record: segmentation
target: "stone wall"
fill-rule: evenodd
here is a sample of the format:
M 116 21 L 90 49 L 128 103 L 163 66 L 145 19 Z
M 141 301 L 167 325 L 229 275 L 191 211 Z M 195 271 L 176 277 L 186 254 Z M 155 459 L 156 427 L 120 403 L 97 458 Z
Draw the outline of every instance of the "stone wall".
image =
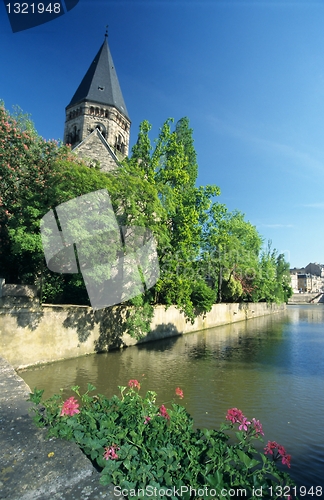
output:
M 99 162 L 101 170 L 106 172 L 111 171 L 116 169 L 117 164 L 115 158 L 110 151 L 108 146 L 104 143 L 104 139 L 99 136 L 100 132 L 95 130 L 80 144 L 73 150 L 89 167 L 95 160 Z
M 127 334 L 123 319 L 128 310 L 122 305 L 97 311 L 85 306 L 55 306 L 45 305 L 41 307 L 34 301 L 19 300 L 19 298 L 7 297 L 0 300 L 0 354 L 4 357 L 17 369 L 40 363 L 44 363 L 81 356 L 87 354 L 133 345 L 138 342 Z M 285 310 L 285 305 L 267 304 L 263 303 L 253 304 L 241 303 L 243 304 L 222 304 L 214 305 L 210 313 L 203 317 L 198 317 L 193 324 L 186 322 L 185 317 L 175 307 L 171 307 L 166 310 L 163 306 L 157 306 L 151 325 L 151 332 L 139 342 L 146 342 L 162 338 L 178 335 L 261 316 Z
M 24 297 L 28 299 L 33 298 L 37 298 L 37 287 L 33 285 L 6 284 L 4 283 L 4 279 L 0 279 L 3 283 L 0 287 L 0 297 Z
M 316 303 L 324 303 L 324 294 L 322 293 L 294 293 L 290 299 L 289 297 L 288 304 L 293 305 Z

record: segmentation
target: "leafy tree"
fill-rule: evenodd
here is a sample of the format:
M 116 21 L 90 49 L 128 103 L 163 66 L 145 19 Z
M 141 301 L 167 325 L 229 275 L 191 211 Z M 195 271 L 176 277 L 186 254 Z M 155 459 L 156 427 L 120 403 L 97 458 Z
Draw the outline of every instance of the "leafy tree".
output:
M 258 272 L 254 282 L 254 288 L 251 294 L 251 300 L 257 302 L 261 301 L 281 303 L 283 302 L 287 302 L 292 293 L 292 289 L 290 283 L 289 263 L 286 262 L 283 254 L 278 254 L 277 250 L 271 250 L 271 241 L 269 241 L 266 249 L 261 252 Z
M 163 215 L 164 225 L 157 233 L 159 245 L 158 249 L 160 259 L 161 277 L 155 288 L 155 300 L 166 305 L 175 304 L 184 312 L 189 319 L 193 320 L 195 316 L 195 307 L 205 305 L 204 311 L 210 310 L 215 298 L 213 293 L 206 289 L 205 279 L 196 272 L 197 268 L 196 263 L 200 253 L 202 233 L 201 221 L 211 202 L 211 198 L 219 193 L 217 186 L 195 187 L 197 176 L 197 167 L 196 154 L 193 146 L 192 131 L 189 127 L 189 120 L 185 118 L 177 123 L 174 131 L 171 130 L 172 119 L 167 120 L 162 127 L 154 148 L 152 148 L 147 137 L 149 126 L 141 127 L 139 140 L 133 152 L 137 161 L 140 165 L 144 164 L 157 191 L 158 198 L 164 211 Z M 141 158 L 140 151 L 140 146 L 144 149 Z
M 40 233 L 40 220 L 50 209 L 72 198 L 97 189 L 106 188 L 110 189 L 111 183 L 106 175 L 94 169 L 89 169 L 72 154 L 69 148 L 55 141 L 46 141 L 38 136 L 29 117 L 19 112 L 17 116 L 9 114 L 2 104 L 0 108 L 0 175 L 2 181 L 0 199 L 1 239 L 0 244 L 0 272 L 8 282 L 37 284 L 42 288 L 44 296 L 54 300 L 62 297 L 67 284 L 80 284 L 80 276 L 64 276 L 59 278 L 49 271 L 44 264 L 44 256 Z M 85 296 L 84 290 L 81 295 Z
M 249 222 L 244 220 L 244 215 L 238 211 L 229 212 L 227 208 L 224 204 L 214 203 L 209 211 L 209 217 L 205 225 L 203 261 L 208 264 L 208 275 L 214 288 L 217 290 L 217 301 L 220 302 L 224 299 L 228 301 L 243 299 L 247 294 L 258 268 L 258 258 L 262 242 L 262 240 L 255 227 Z
M 293 290 L 291 284 L 290 270 L 289 263 L 285 259 L 283 254 L 279 254 L 276 259 L 276 271 L 277 291 L 276 295 L 279 302 L 288 302 L 288 300 L 293 294 Z

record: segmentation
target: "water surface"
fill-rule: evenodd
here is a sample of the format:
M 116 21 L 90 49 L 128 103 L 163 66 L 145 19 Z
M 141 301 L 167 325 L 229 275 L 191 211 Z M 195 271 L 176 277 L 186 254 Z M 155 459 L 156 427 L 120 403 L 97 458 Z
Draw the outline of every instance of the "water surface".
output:
M 158 392 L 158 403 L 169 402 L 174 396 L 175 388 L 179 386 L 184 391 L 185 397 L 181 402 L 193 417 L 197 427 L 217 428 L 224 419 L 228 408 L 237 407 L 250 419 L 254 417 L 262 422 L 266 440 L 274 440 L 283 445 L 292 457 L 291 474 L 299 486 L 324 486 L 324 305 L 307 306 L 288 306 L 287 312 L 171 338 L 104 354 L 99 354 L 55 363 L 19 372 L 31 388 L 45 388 L 45 396 L 49 396 L 63 388 L 66 396 L 72 395 L 70 389 L 71 385 L 80 385 L 84 391 L 89 381 L 96 386 L 98 392 L 110 396 L 118 392 L 117 385 L 126 385 L 129 379 L 141 380 L 141 392 L 150 389 Z

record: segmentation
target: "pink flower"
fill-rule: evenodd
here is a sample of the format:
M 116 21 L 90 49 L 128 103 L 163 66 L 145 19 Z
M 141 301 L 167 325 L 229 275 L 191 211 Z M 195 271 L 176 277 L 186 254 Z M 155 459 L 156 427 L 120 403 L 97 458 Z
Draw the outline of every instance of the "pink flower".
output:
M 129 380 L 128 385 L 131 388 L 138 388 L 139 391 L 140 387 L 140 383 L 137 380 L 133 379 L 131 380 Z
M 77 401 L 74 397 L 70 397 L 70 398 L 66 400 L 63 404 L 60 416 L 69 415 L 67 416 L 72 416 L 77 413 L 80 413 L 79 409 L 79 405 Z
M 286 455 L 286 451 L 284 447 L 280 445 L 278 445 L 277 448 L 278 452 L 281 456 L 285 456 Z
M 232 408 L 227 411 L 226 419 L 231 421 L 233 424 L 236 423 L 241 423 L 242 419 L 245 418 L 241 410 L 239 410 L 236 408 Z
M 144 422 L 144 424 L 147 424 L 151 419 L 151 417 L 147 416 L 146 415 Z
M 265 448 L 264 447 L 265 453 L 266 454 L 270 453 L 269 454 L 273 455 L 273 450 L 277 448 L 278 444 L 276 442 L 272 441 L 268 441 L 268 442 Z
M 264 435 L 262 428 L 262 425 L 259 420 L 257 420 L 254 418 L 253 417 L 252 421 L 254 428 L 256 436 L 260 435 Z
M 163 405 L 159 408 L 160 412 L 159 415 L 167 419 L 170 419 L 170 417 L 165 406 Z
M 118 459 L 118 455 L 116 453 L 116 449 L 120 450 L 119 449 L 121 448 L 117 448 L 117 445 L 114 445 L 114 444 L 109 447 L 105 447 L 105 451 L 103 456 L 106 460 L 113 459 Z
M 287 454 L 282 457 L 282 464 L 287 465 L 289 469 L 290 467 L 291 457 L 292 456 Z
M 274 460 L 277 460 L 280 456 L 282 459 L 282 464 L 286 465 L 290 468 L 291 457 L 292 456 L 287 454 L 285 448 L 277 443 L 275 442 L 268 441 L 268 443 L 266 447 L 265 448 L 265 454 L 269 453 L 273 455 L 273 450 L 277 448 L 277 454 L 274 458 Z
M 252 424 L 251 423 L 249 420 L 248 422 L 246 417 L 243 417 L 241 421 L 241 425 L 239 426 L 239 430 L 242 430 L 247 431 L 248 429 L 248 425 Z
M 178 386 L 175 390 L 176 395 L 180 397 L 182 399 L 184 396 L 183 392 Z

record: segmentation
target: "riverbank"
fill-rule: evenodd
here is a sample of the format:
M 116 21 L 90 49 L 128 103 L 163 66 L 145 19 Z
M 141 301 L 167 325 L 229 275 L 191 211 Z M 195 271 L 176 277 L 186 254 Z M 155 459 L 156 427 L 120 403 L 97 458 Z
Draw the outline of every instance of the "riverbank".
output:
M 28 412 L 32 404 L 26 401 L 30 392 L 30 388 L 25 383 L 16 373 L 13 368 L 5 359 L 0 357 L 0 405 L 1 409 L 0 422 L 1 426 L 0 441 L 1 457 L 0 480 L 0 498 L 11 500 L 95 500 L 104 499 L 111 500 L 115 498 L 112 486 L 104 487 L 99 484 L 99 473 L 75 443 L 53 438 L 46 439 L 46 430 L 37 428 Z
M 55 306 L 47 305 L 39 306 L 35 301 L 31 303 L 11 299 L 0 303 L 0 335 L 1 355 L 5 357 L 15 369 L 19 369 L 38 364 L 42 364 L 120 348 L 169 337 L 194 332 L 280 312 L 285 310 L 286 304 L 246 303 L 220 304 L 214 305 L 211 311 L 204 316 L 198 316 L 193 324 L 187 321 L 185 317 L 176 307 L 172 306 L 167 309 L 163 306 L 155 307 L 154 315 L 149 333 L 139 341 L 131 337 L 127 332 L 123 318 L 126 310 L 124 306 L 117 306 L 112 308 L 94 311 L 90 307 L 82 306 Z

